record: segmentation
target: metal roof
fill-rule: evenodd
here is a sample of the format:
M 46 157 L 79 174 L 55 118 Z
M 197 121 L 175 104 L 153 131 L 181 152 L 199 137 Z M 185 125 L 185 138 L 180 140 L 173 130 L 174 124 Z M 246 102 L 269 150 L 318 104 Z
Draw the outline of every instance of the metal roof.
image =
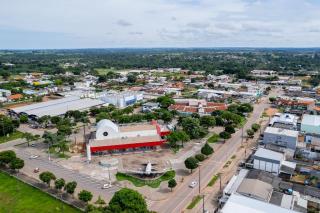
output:
M 268 213 L 272 212 L 277 213 L 293 213 L 297 212 L 289 209 L 287 209 L 268 203 L 264 202 L 244 196 L 236 194 L 232 194 L 227 202 L 223 208 L 222 207 L 221 213 L 232 213 L 236 212 L 243 213 L 241 212 L 250 213 Z
M 39 117 L 41 117 L 45 115 L 54 116 L 62 115 L 71 110 L 81 110 L 79 111 L 92 107 L 104 104 L 104 102 L 100 100 L 87 98 L 81 99 L 78 97 L 67 97 L 69 98 L 64 98 L 52 101 L 29 105 L 27 106 L 15 108 L 12 110 L 18 113 L 23 112 L 27 113 L 29 115 L 35 115 Z
M 278 161 L 280 164 L 284 158 L 284 154 L 270 150 L 262 148 L 257 148 L 259 149 L 255 152 L 254 157 L 254 158 L 258 157 L 259 158 L 268 159 L 276 161 Z

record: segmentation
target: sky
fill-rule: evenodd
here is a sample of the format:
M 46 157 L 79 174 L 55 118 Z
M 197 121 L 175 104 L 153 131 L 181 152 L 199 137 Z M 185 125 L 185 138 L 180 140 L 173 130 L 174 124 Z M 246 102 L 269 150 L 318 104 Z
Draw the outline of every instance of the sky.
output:
M 137 48 L 160 47 L 292 47 L 320 47 L 320 0 L 53 0 L 0 0 L 0 49 L 39 49 L 82 48 Z

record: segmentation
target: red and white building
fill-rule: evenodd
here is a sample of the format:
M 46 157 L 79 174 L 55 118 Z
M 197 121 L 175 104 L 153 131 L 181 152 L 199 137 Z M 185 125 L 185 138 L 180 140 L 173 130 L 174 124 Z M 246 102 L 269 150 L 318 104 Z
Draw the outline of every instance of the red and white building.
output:
M 182 114 L 191 115 L 189 114 L 197 113 L 201 116 L 206 115 L 210 115 L 214 111 L 221 110 L 225 110 L 227 109 L 227 105 L 223 103 L 207 102 L 206 100 L 190 99 L 175 99 L 175 104 L 172 104 L 169 108 L 169 110 L 175 110 Z
M 170 133 L 168 128 L 164 126 L 159 125 L 156 121 L 153 121 L 149 124 L 137 124 L 124 126 L 120 126 L 109 120 L 105 119 L 100 121 L 99 121 L 96 128 L 96 132 L 92 133 L 93 137 L 89 141 L 86 147 L 87 151 L 87 157 L 90 162 L 91 158 L 91 154 L 97 152 L 109 151 L 114 150 L 124 150 L 137 148 L 148 147 L 161 146 L 166 140 L 162 138 Z

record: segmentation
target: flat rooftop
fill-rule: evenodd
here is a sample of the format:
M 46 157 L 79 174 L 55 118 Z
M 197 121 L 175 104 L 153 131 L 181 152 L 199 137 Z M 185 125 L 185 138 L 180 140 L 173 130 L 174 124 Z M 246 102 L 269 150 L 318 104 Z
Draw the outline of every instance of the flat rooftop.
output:
M 144 136 L 130 137 L 126 137 L 114 139 L 96 140 L 94 139 L 90 140 L 89 145 L 92 147 L 111 146 L 120 145 L 135 144 L 152 142 L 156 142 L 163 141 L 163 140 L 159 135 L 156 135 L 152 136 Z
M 283 135 L 293 137 L 298 137 L 299 133 L 298 131 L 285 129 L 278 128 L 272 127 L 267 127 L 265 131 L 265 133 L 268 133 L 278 135 Z

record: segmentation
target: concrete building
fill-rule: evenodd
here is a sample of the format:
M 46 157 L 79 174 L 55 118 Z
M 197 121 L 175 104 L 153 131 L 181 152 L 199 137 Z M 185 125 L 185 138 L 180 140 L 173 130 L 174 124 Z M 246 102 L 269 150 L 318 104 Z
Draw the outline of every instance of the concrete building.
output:
M 298 131 L 285 129 L 272 127 L 267 127 L 264 133 L 263 142 L 265 144 L 271 144 L 276 145 L 281 147 L 286 148 L 293 150 L 295 150 L 297 145 L 299 133 Z
M 284 113 L 276 113 L 270 121 L 269 126 L 273 127 L 286 129 L 293 130 L 297 130 L 298 117 L 292 114 Z
M 11 91 L 9 90 L 4 89 L 0 89 L 0 96 L 3 97 L 9 97 L 11 95 Z
M 301 126 L 301 131 L 304 133 L 309 134 L 313 134 L 320 135 L 320 116 L 318 115 L 314 115 L 304 114 L 302 119 Z
M 149 124 L 138 124 L 123 126 L 119 126 L 111 121 L 106 119 L 99 121 L 96 127 L 96 131 L 92 133 L 91 138 L 87 144 L 87 157 L 90 162 L 91 158 L 91 153 L 102 152 L 116 151 L 123 150 L 133 150 L 138 148 L 142 148 L 158 146 L 162 145 L 166 140 L 161 137 L 165 136 L 171 132 L 164 126 L 160 126 L 156 121 L 153 121 Z
M 285 161 L 285 155 L 282 153 L 277 152 L 262 148 L 259 148 L 253 156 L 253 168 L 256 169 L 272 173 L 277 175 L 281 173 L 287 174 L 287 175 L 291 176 L 294 172 L 296 167 L 296 163 L 292 162 Z
M 102 101 L 106 102 L 104 103 L 112 104 L 119 108 L 124 108 L 131 105 L 135 104 L 137 102 L 142 100 L 143 98 L 143 94 L 142 92 L 130 91 L 126 91 L 122 92 L 115 92 L 101 93 L 98 95 Z

